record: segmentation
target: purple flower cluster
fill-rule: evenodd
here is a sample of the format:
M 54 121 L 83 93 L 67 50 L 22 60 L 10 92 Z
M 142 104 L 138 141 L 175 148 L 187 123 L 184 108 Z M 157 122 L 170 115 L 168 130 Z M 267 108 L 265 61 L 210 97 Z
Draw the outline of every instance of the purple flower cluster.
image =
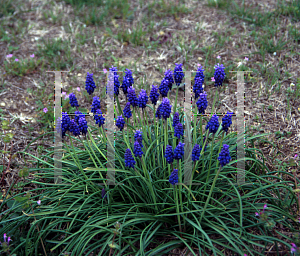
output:
M 179 86 L 181 83 L 185 75 L 184 74 L 182 69 L 182 65 L 181 63 L 179 64 L 175 63 L 177 64 L 175 64 L 176 66 L 174 70 L 174 77 L 176 85 Z
M 152 85 L 152 88 L 150 92 L 150 98 L 152 102 L 152 104 L 156 105 L 156 104 L 158 100 L 159 95 L 158 90 L 158 86 L 156 85 Z
M 77 124 L 78 124 L 79 119 L 80 117 L 84 117 L 86 116 L 79 111 L 75 111 L 74 115 L 75 113 L 74 119 Z
M 140 130 L 136 130 L 136 132 L 134 136 L 135 141 L 139 142 L 141 147 L 143 147 L 142 140 L 142 132 Z
M 184 155 L 184 143 L 179 142 L 175 149 L 174 150 L 174 159 L 181 160 Z
M 140 143 L 137 141 L 135 141 L 134 146 L 134 155 L 137 157 L 142 157 L 143 153 L 143 151 L 142 151 Z
M 79 129 L 82 134 L 86 134 L 87 132 L 87 130 L 88 128 L 86 119 L 84 117 L 80 117 L 78 123 Z
M 117 68 L 112 66 L 113 67 L 108 70 L 115 72 L 114 73 L 114 93 L 117 97 L 119 94 L 119 86 L 120 88 L 119 76 L 116 71 L 118 71 Z
M 124 117 L 129 118 L 133 115 L 132 114 L 130 107 L 130 102 L 127 102 L 124 108 L 123 113 Z
M 133 157 L 130 149 L 128 149 L 130 148 L 126 149 L 124 157 L 125 159 L 125 166 L 128 167 L 134 168 L 134 167 L 136 163 Z
M 125 121 L 123 117 L 121 116 L 123 115 L 119 116 L 118 116 L 116 121 L 116 125 L 120 130 L 121 132 L 123 130 L 125 123 Z
M 79 107 L 79 105 L 76 97 L 74 93 L 70 93 L 69 96 L 69 101 L 71 106 L 74 107 Z
M 66 133 L 69 129 L 70 121 L 71 121 L 67 113 L 68 112 L 62 112 L 61 126 L 62 130 L 62 137 L 64 137 Z
M 159 119 L 161 119 L 161 115 L 162 117 L 161 112 L 162 105 L 160 104 L 157 109 L 156 111 L 156 115 L 155 116 Z
M 138 99 L 138 103 L 139 107 L 143 109 L 145 108 L 148 101 L 148 97 L 146 91 L 147 90 L 141 89 L 141 91 Z
M 213 115 L 206 126 L 206 130 L 209 129 L 209 132 L 212 133 L 216 133 L 219 127 L 218 117 L 217 115 Z
M 166 119 L 170 117 L 172 105 L 171 107 L 170 102 L 168 98 L 164 98 L 162 101 L 161 106 L 160 113 L 164 119 Z
M 194 162 L 199 160 L 200 156 L 200 146 L 197 144 L 196 143 L 192 151 L 192 161 L 194 161 Z
M 80 131 L 79 127 L 76 123 L 74 119 L 72 119 L 69 124 L 69 131 L 75 135 L 73 136 L 77 136 L 80 135 Z
M 166 160 L 169 164 L 173 163 L 174 157 L 173 150 L 172 146 L 168 145 L 166 147 L 164 158 L 165 156 Z
M 171 174 L 169 178 L 169 182 L 173 185 L 176 185 L 174 184 L 178 183 L 178 169 L 174 169 L 174 170 Z
M 232 123 L 232 114 L 234 113 L 227 112 L 227 113 L 222 119 L 222 130 L 225 130 L 223 131 L 228 132 L 228 130 Z
M 93 74 L 91 73 L 90 75 L 89 72 L 87 72 L 86 82 L 86 86 L 85 88 L 89 94 L 90 96 L 94 91 L 94 90 L 96 87 L 95 83 L 93 79 Z
M 199 98 L 197 102 L 196 103 L 199 113 L 200 114 L 205 114 L 205 111 L 208 105 L 207 96 L 206 92 L 201 93 L 199 94 Z
M 203 87 L 204 79 L 205 77 L 203 71 L 204 73 L 204 69 L 200 68 L 202 67 L 200 66 L 197 71 L 196 74 L 196 75 L 194 79 L 194 83 L 193 90 L 195 94 L 195 99 L 197 99 L 200 95 L 200 93 L 203 93 Z
M 92 109 L 91 107 L 91 112 L 95 114 L 97 110 L 101 108 L 100 104 L 100 100 L 99 97 L 95 96 L 94 98 L 93 96 Z
M 128 100 L 133 107 L 136 107 L 138 104 L 138 99 L 135 92 L 135 90 L 132 86 L 128 88 Z
M 175 129 L 176 125 L 180 122 L 179 116 L 179 113 L 177 112 L 175 112 L 173 118 L 173 124 L 172 125 Z
M 222 84 L 226 75 L 224 69 L 226 68 L 222 65 L 224 64 L 218 64 L 216 65 L 215 66 L 215 70 L 214 77 L 215 83 L 215 87 L 222 86 Z
M 169 90 L 171 90 L 174 83 L 173 74 L 171 70 L 170 69 L 165 72 L 165 77 L 164 79 L 168 81 L 168 86 Z
M 168 80 L 164 78 L 161 83 L 160 87 L 159 88 L 160 93 L 162 97 L 167 97 L 169 89 L 169 82 Z
M 174 136 L 178 138 L 179 140 L 182 135 L 183 137 L 183 127 L 181 123 L 179 122 L 175 127 L 174 132 Z
M 95 116 L 94 114 L 94 119 L 96 122 L 97 125 L 98 123 L 100 128 L 105 122 L 105 118 L 104 118 L 100 109 L 97 109 Z
M 222 149 L 219 155 L 218 159 L 220 163 L 221 167 L 222 167 L 229 163 L 231 159 L 229 149 L 229 145 L 225 144 L 224 144 Z

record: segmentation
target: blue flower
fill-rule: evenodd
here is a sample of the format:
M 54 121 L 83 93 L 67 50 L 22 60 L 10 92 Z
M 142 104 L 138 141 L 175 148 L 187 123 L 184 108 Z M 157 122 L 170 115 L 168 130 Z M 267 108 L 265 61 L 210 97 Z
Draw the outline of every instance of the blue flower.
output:
M 95 96 L 96 97 L 93 97 L 92 107 L 91 112 L 95 114 L 98 108 L 99 109 L 101 108 L 100 104 L 100 100 L 99 97 Z
M 96 120 L 96 124 L 99 124 L 99 128 L 100 127 L 105 123 L 105 119 L 102 115 L 102 113 L 100 109 L 97 109 L 96 114 L 94 116 L 94 120 Z
M 201 78 L 200 79 L 202 83 L 203 84 L 205 76 L 204 73 L 204 69 L 202 69 L 202 65 L 201 67 L 200 65 L 196 72 L 196 74 L 194 80 L 195 82 L 197 78 Z
M 177 64 L 177 63 L 175 64 L 176 66 L 174 70 L 174 77 L 176 85 L 179 86 L 183 79 L 185 75 L 184 74 L 182 68 L 182 64 Z
M 93 79 L 93 74 L 91 73 L 90 75 L 89 72 L 87 72 L 86 82 L 86 86 L 85 88 L 89 94 L 90 96 L 94 91 L 94 90 L 96 87 L 95 83 Z
M 204 75 L 204 68 L 203 70 L 201 66 L 197 69 L 196 75 L 194 79 L 194 83 L 193 90 L 195 94 L 195 95 L 196 100 L 199 96 L 199 94 L 203 92 L 203 85 L 205 76 Z
M 142 132 L 140 130 L 136 130 L 136 132 L 134 136 L 135 141 L 139 142 L 141 147 L 143 147 L 142 140 Z
M 128 88 L 128 100 L 133 107 L 136 107 L 138 104 L 138 99 L 135 92 L 135 90 L 132 86 Z
M 69 127 L 69 131 L 73 133 L 75 137 L 76 136 L 80 135 L 80 130 L 77 124 L 76 124 L 74 119 L 73 118 L 70 122 Z
M 175 149 L 174 150 L 174 159 L 181 160 L 184 155 L 184 143 L 179 142 L 179 143 Z
M 223 131 L 228 132 L 228 129 L 232 123 L 232 114 L 234 113 L 227 112 L 227 113 L 222 119 L 222 130 L 225 130 Z
M 229 163 L 231 159 L 229 149 L 229 145 L 225 144 L 224 144 L 222 149 L 219 155 L 218 159 L 220 163 L 220 164 L 222 167 Z
M 76 97 L 74 93 L 70 93 L 69 96 L 69 101 L 71 106 L 74 107 L 79 107 L 79 105 Z
M 87 130 L 88 128 L 86 119 L 84 117 L 80 117 L 78 122 L 79 124 L 79 129 L 82 134 L 86 134 L 87 132 Z
M 169 182 L 173 185 L 176 185 L 174 184 L 178 183 L 178 169 L 174 169 L 169 178 Z
M 172 106 L 171 107 L 170 102 L 168 98 L 165 98 L 162 100 L 160 112 L 163 118 L 166 119 L 170 117 L 171 110 Z
M 178 138 L 179 140 L 182 135 L 183 137 L 183 127 L 181 123 L 179 122 L 175 127 L 174 132 L 174 136 Z
M 152 102 L 152 104 L 156 105 L 157 102 L 159 97 L 158 88 L 158 86 L 156 85 L 152 85 L 152 88 L 150 92 L 150 98 Z
M 128 167 L 134 168 L 134 167 L 136 163 L 133 157 L 130 149 L 128 149 L 130 148 L 126 149 L 124 157 L 125 159 L 125 166 Z
M 129 118 L 133 115 L 132 114 L 130 107 L 130 102 L 127 102 L 125 106 L 123 111 L 123 115 L 127 118 Z
M 162 105 L 160 104 L 157 109 L 156 112 L 156 117 L 159 119 L 161 119 L 161 111 Z
M 202 93 L 200 93 L 199 96 L 199 98 L 197 102 L 196 103 L 198 108 L 199 114 L 205 114 L 205 111 L 208 105 L 207 96 L 206 92 Z
M 165 157 L 167 162 L 170 164 L 173 162 L 174 158 L 173 150 L 172 146 L 168 145 L 167 144 L 165 153 L 164 157 Z
M 165 77 L 164 79 L 168 80 L 168 85 L 170 91 L 172 88 L 173 83 L 174 84 L 173 74 L 171 70 L 170 69 L 165 72 Z
M 119 78 L 119 74 L 118 76 L 116 71 L 119 71 L 117 69 L 117 68 L 112 66 L 112 68 L 108 69 L 111 71 L 115 71 L 114 74 L 114 93 L 117 97 L 119 94 L 119 89 L 120 85 Z
M 64 137 L 66 132 L 69 131 L 70 119 L 67 113 L 68 112 L 62 112 L 61 126 L 62 130 L 62 137 Z
M 215 66 L 215 71 L 214 75 L 215 83 L 215 87 L 222 86 L 222 84 L 226 75 L 224 69 L 225 69 L 223 65 L 224 64 L 218 64 L 216 65 Z
M 172 125 L 175 129 L 176 125 L 180 122 L 179 116 L 179 113 L 177 112 L 175 112 L 173 118 L 173 125 Z
M 169 86 L 169 81 L 164 78 L 161 83 L 160 87 L 159 88 L 160 93 L 162 96 L 163 97 L 167 97 L 167 96 L 169 89 L 168 84 Z
M 85 119 L 85 115 L 83 114 L 79 111 L 75 111 L 75 115 L 74 119 L 77 124 L 78 124 L 79 119 L 80 117 L 84 117 Z
M 134 146 L 134 155 L 137 157 L 141 157 L 143 155 L 143 151 L 142 151 L 140 143 L 137 141 L 135 141 Z
M 219 127 L 218 115 L 217 117 L 217 115 L 213 115 L 206 126 L 206 130 L 209 129 L 209 132 L 212 133 L 216 133 Z
M 120 130 L 121 132 L 123 130 L 125 123 L 125 121 L 123 117 L 121 116 L 123 115 L 119 116 L 118 117 L 116 121 L 116 125 Z
M 146 91 L 147 90 L 141 89 L 141 91 L 138 99 L 138 103 L 139 107 L 143 109 L 144 108 L 145 108 L 148 101 L 148 97 Z
M 126 95 L 128 93 L 128 89 L 130 86 L 129 79 L 125 76 L 124 78 L 123 76 L 123 81 L 121 87 L 123 89 L 123 93 Z
M 198 144 L 195 144 L 195 145 L 192 151 L 192 161 L 194 161 L 194 162 L 199 160 L 200 156 L 200 152 L 201 152 L 200 148 Z
M 200 95 L 200 93 L 203 93 L 203 89 L 204 90 L 202 86 L 203 83 L 201 81 L 201 77 L 200 79 L 199 77 L 195 79 L 195 84 L 194 82 L 193 90 L 195 94 L 195 99 L 197 99 Z
M 126 79 L 127 78 L 129 83 L 129 87 L 133 85 L 134 84 L 134 80 L 132 76 L 132 71 L 128 69 L 126 69 L 125 74 Z

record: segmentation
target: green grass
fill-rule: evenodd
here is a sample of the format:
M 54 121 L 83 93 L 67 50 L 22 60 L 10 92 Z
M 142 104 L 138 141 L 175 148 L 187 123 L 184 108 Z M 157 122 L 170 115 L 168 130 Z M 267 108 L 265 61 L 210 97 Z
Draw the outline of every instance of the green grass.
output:
M 74 63 L 73 54 L 71 54 L 71 49 L 70 42 L 67 40 L 63 40 L 59 38 L 57 39 L 42 39 L 40 44 L 38 46 L 37 56 L 45 60 L 46 65 L 52 70 L 72 70 Z

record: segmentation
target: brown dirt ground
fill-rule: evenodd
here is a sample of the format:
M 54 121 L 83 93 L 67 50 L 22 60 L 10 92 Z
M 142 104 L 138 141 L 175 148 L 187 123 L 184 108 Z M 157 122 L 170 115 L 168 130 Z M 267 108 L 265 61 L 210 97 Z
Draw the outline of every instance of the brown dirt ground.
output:
M 24 9 L 38 7 L 35 11 L 17 14 L 17 18 L 27 20 L 32 27 L 21 39 L 20 48 L 14 52 L 15 56 L 23 57 L 36 52 L 38 42 L 33 38 L 52 38 L 59 37 L 70 40 L 75 64 L 79 71 L 74 71 L 63 77 L 63 90 L 81 95 L 76 90 L 77 85 L 84 91 L 85 76 L 86 72 L 94 72 L 100 88 L 104 88 L 105 82 L 103 75 L 97 74 L 97 70 L 108 69 L 113 65 L 123 66 L 133 70 L 133 64 L 136 60 L 137 71 L 134 75 L 136 85 L 140 84 L 143 78 L 148 87 L 153 84 L 159 84 L 164 75 L 157 69 L 158 64 L 164 71 L 169 68 L 174 69 L 174 63 L 183 63 L 184 70 L 197 70 L 197 63 L 203 64 L 205 57 L 201 47 L 215 44 L 213 32 L 221 32 L 234 28 L 240 32 L 232 35 L 221 51 L 214 52 L 215 56 L 221 55 L 221 63 L 233 62 L 237 64 L 245 57 L 258 49 L 250 35 L 250 27 L 243 22 L 233 18 L 222 11 L 205 6 L 204 2 L 186 1 L 186 7 L 192 6 L 197 8 L 191 14 L 181 14 L 177 20 L 172 17 L 166 17 L 168 24 L 166 28 L 155 27 L 151 37 L 156 38 L 161 31 L 171 34 L 171 39 L 165 43 L 159 45 L 156 51 L 150 50 L 146 53 L 145 49 L 128 43 L 122 44 L 113 38 L 107 35 L 104 28 L 97 29 L 93 26 L 86 27 L 85 32 L 90 35 L 94 33 L 94 38 L 90 37 L 83 46 L 77 48 L 74 40 L 75 34 L 71 30 L 63 29 L 62 25 L 71 22 L 73 27 L 82 26 L 82 22 L 75 16 L 72 8 L 63 2 L 55 2 L 55 6 L 49 6 L 48 1 L 32 1 L 26 0 Z M 300 118 L 299 99 L 291 103 L 291 111 L 287 109 L 286 95 L 282 92 L 299 77 L 299 55 L 290 56 L 289 45 L 275 55 L 267 53 L 265 58 L 267 65 L 277 66 L 281 73 L 288 71 L 292 76 L 288 79 L 282 80 L 282 88 L 279 92 L 272 90 L 273 94 L 269 98 L 264 94 L 264 89 L 268 82 L 263 76 L 253 76 L 245 82 L 245 122 L 254 134 L 260 134 L 253 128 L 258 126 L 266 133 L 273 133 L 267 138 L 274 143 L 275 147 L 268 144 L 259 144 L 255 146 L 262 150 L 270 170 L 277 170 L 274 159 L 286 162 L 300 151 L 299 143 L 300 139 Z M 15 120 L 12 124 L 14 136 L 12 148 L 12 154 L 23 150 L 33 139 L 41 135 L 42 124 L 37 122 L 35 95 L 40 80 L 47 85 L 45 95 L 53 94 L 54 75 L 38 69 L 22 77 L 12 76 L 5 76 L 6 90 L 0 94 L 0 102 L 4 108 L 4 118 L 12 122 L 12 115 L 21 115 L 25 118 Z M 228 74 L 226 89 L 220 97 L 220 113 L 235 110 L 236 106 L 235 94 L 236 88 L 236 79 L 233 74 Z M 5 177 L 5 184 L 2 188 L 2 192 L 6 192 L 13 179 L 17 177 L 20 169 L 25 163 L 20 153 L 11 162 L 10 167 Z M 176 40 L 187 43 L 197 41 L 197 47 L 187 63 L 184 57 L 186 51 L 180 52 L 176 46 Z M 48 8 L 64 13 L 63 20 L 56 25 L 42 17 L 42 11 Z M 137 7 L 136 18 L 133 23 L 118 21 L 119 25 L 127 28 L 136 26 L 147 11 L 146 7 L 141 9 L 135 2 L 131 8 Z M 29 146 L 29 152 L 38 157 L 37 146 L 41 145 L 48 147 L 53 146 L 53 138 L 47 135 L 43 140 L 38 140 Z M 276 39 L 287 33 L 287 27 L 290 22 L 290 18 L 282 17 L 279 31 Z M 257 62 L 262 62 L 261 56 L 257 54 L 250 57 L 247 66 L 254 67 Z M 279 131 L 284 132 L 291 132 L 290 136 L 277 141 L 274 132 Z M 269 0 L 267 4 L 261 4 L 262 11 L 274 8 L 276 1 Z M 7 42 L 0 42 L 0 48 L 3 53 L 0 62 L 5 61 Z M 212 84 L 208 82 L 204 85 L 209 96 L 208 101 L 212 102 Z M 82 107 L 89 107 L 91 103 L 79 95 L 79 101 Z M 110 62 L 107 57 L 112 54 L 118 59 L 119 63 Z M 35 130 L 30 133 L 21 125 L 29 124 Z M 184 255 L 186 250 L 178 250 L 171 255 Z M 200 23 L 201 29 L 197 34 L 194 30 L 195 25 Z M 120 100 L 122 108 L 125 104 L 124 96 L 121 92 Z M 105 41 L 99 50 L 94 42 L 100 42 Z M 180 92 L 180 98 L 179 102 L 183 103 L 183 92 Z M 272 112 L 267 109 L 270 104 L 275 108 Z M 116 26 L 111 26 L 113 32 L 119 31 Z M 284 67 L 279 67 L 279 61 L 284 61 Z M 28 93 L 26 88 L 33 88 L 33 93 Z M 9 161 L 7 154 L 4 161 L 6 166 Z M 0 148 L 4 150 L 4 144 L 1 140 Z M 261 121 L 255 121 L 256 114 Z M 253 1 L 245 1 L 247 5 Z M 24 189 L 31 190 L 32 186 Z M 104 108 L 105 100 L 101 104 Z M 97 61 L 92 61 L 95 56 Z M 240 40 L 244 35 L 244 41 Z M 211 62 L 212 68 L 215 63 Z M 262 105 L 266 106 L 263 111 Z M 10 146 L 5 148 L 11 150 Z M 300 27 L 300 23 L 295 24 Z

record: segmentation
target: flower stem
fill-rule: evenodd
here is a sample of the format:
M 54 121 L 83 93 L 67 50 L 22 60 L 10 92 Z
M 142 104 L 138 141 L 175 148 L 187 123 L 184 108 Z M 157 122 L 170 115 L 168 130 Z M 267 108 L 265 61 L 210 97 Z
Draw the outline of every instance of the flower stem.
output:
M 176 93 L 175 102 L 173 114 L 174 113 L 176 112 L 177 102 L 178 94 L 179 86 L 177 86 L 176 89 Z
M 205 187 L 203 193 L 202 199 L 203 201 L 203 197 L 205 193 L 207 185 L 208 180 L 210 175 L 211 165 L 213 150 L 214 140 L 215 134 L 213 134 L 213 137 L 211 145 L 211 149 L 210 160 L 208 172 L 205 184 Z
M 181 224 L 179 212 L 178 197 L 176 186 L 175 184 L 174 186 L 174 190 L 173 190 L 176 203 L 177 211 L 177 215 L 178 213 L 177 217 L 179 226 L 179 231 L 180 229 L 181 234 L 180 234 L 182 238 L 182 235 Z

